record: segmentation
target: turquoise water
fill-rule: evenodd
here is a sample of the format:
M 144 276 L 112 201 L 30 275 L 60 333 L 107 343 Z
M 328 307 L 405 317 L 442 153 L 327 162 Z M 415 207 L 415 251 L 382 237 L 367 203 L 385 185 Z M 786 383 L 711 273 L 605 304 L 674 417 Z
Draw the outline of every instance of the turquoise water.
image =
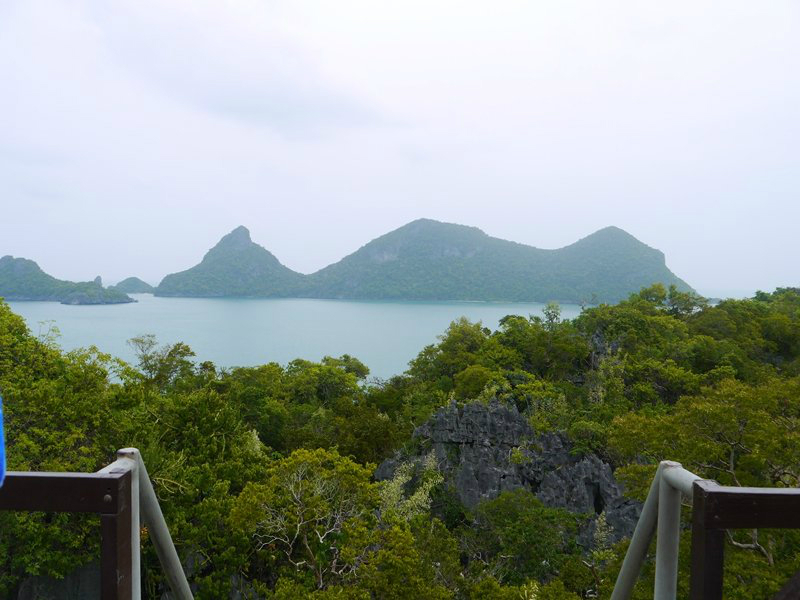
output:
M 453 320 L 463 316 L 495 329 L 501 317 L 512 314 L 541 316 L 544 305 L 535 303 L 405 302 L 365 302 L 303 299 L 211 299 L 159 298 L 140 293 L 135 304 L 92 306 L 67 306 L 51 302 L 10 302 L 11 309 L 23 316 L 35 335 L 47 331 L 49 321 L 53 321 L 62 334 L 58 342 L 65 350 L 95 345 L 101 350 L 129 361 L 134 359 L 126 340 L 142 334 L 155 334 L 160 343 L 185 342 L 194 350 L 198 361 L 210 360 L 219 366 L 251 366 L 273 361 L 284 364 L 298 357 L 316 361 L 326 355 L 337 356 L 347 353 L 367 364 L 373 377 L 386 378 L 405 371 L 408 362 L 425 346 L 434 342 Z M 571 318 L 581 313 L 578 305 L 562 305 L 562 317 Z

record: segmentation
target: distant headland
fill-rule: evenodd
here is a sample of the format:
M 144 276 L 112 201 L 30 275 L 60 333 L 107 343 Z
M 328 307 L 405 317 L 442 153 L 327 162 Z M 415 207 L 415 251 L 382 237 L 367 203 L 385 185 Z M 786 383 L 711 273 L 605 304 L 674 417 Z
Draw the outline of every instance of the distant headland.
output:
M 664 254 L 616 227 L 606 227 L 561 249 L 542 249 L 489 236 L 478 228 L 420 218 L 369 242 L 355 252 L 308 276 L 285 267 L 270 251 L 252 241 L 248 229 L 241 225 L 229 233 L 204 255 L 200 263 L 184 271 L 167 275 L 156 288 L 133 276 L 114 286 L 104 288 L 99 277 L 94 281 L 78 283 L 59 280 L 43 272 L 34 261 L 6 256 L 0 259 L 0 296 L 8 300 L 54 300 L 68 304 L 104 304 L 134 302 L 129 293 L 151 293 L 164 297 L 207 297 L 302 298 L 370 300 L 557 302 L 581 304 L 615 303 L 646 286 L 659 283 L 687 292 L 693 289 L 666 267 Z
M 477 228 L 420 218 L 371 241 L 352 254 L 310 275 L 298 273 L 286 267 L 269 251 L 252 241 L 248 230 L 242 225 L 226 235 L 193 268 L 166 276 L 154 291 L 157 296 L 192 297 L 294 297 L 363 300 L 447 300 L 587 303 L 616 302 L 646 286 L 656 283 L 675 286 L 682 291 L 692 291 L 691 287 L 666 267 L 664 254 L 646 245 L 618 227 L 606 227 L 562 249 L 546 250 L 492 237 Z
M 9 300 L 57 301 L 63 304 L 81 305 L 100 304 L 115 304 L 136 302 L 124 292 L 111 288 L 104 288 L 100 276 L 89 282 L 72 282 L 57 279 L 46 273 L 32 260 L 7 255 L 0 258 L 0 297 Z

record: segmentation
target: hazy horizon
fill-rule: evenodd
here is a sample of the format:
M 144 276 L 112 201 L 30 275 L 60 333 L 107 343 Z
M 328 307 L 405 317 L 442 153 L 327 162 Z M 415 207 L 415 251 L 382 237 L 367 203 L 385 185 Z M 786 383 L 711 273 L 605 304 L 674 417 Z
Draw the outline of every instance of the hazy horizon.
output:
M 800 5 L 787 1 L 769 4 L 696 2 L 645 5 L 629 0 L 597 4 L 569 0 L 487 3 L 415 0 L 399 5 L 350 0 L 333 4 L 319 0 L 203 2 L 13 0 L 0 4 L 0 69 L 7 92 L 0 97 L 0 253 L 30 258 L 57 278 L 86 281 L 100 274 L 108 284 L 133 275 L 155 284 L 166 274 L 192 267 L 221 236 L 241 224 L 287 267 L 307 274 L 338 260 L 377 237 L 420 217 L 478 227 L 492 236 L 542 248 L 561 248 L 606 226 L 615 225 L 665 253 L 668 267 L 704 295 L 725 296 L 799 285 L 797 227 L 800 222 L 800 35 Z

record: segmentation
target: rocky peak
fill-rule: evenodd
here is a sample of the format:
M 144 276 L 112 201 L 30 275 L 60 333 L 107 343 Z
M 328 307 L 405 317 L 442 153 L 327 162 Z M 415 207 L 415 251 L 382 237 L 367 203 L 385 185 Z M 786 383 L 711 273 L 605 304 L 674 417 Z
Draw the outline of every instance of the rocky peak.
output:
M 226 235 L 222 237 L 215 247 L 214 249 L 220 249 L 224 248 L 230 250 L 237 250 L 245 248 L 249 246 L 253 243 L 251 239 L 249 230 L 243 226 L 239 226 Z

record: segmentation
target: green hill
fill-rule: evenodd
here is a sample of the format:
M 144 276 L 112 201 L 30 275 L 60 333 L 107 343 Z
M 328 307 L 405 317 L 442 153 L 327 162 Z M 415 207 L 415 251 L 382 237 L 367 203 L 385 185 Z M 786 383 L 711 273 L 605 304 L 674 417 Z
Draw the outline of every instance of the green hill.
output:
M 616 302 L 653 283 L 673 284 L 685 292 L 692 289 L 666 267 L 663 253 L 647 246 L 617 227 L 605 228 L 567 247 L 555 250 L 545 250 L 488 236 L 478 228 L 419 219 L 373 240 L 349 256 L 311 275 L 299 274 L 282 265 L 271 253 L 251 241 L 248 230 L 241 226 L 226 236 L 193 268 L 164 278 L 154 293 L 161 296 L 206 296 L 295 297 L 351 299 L 513 301 L 545 302 L 555 300 L 567 303 Z
M 155 289 L 153 286 L 136 277 L 129 277 L 109 288 L 128 294 L 133 293 L 153 293 Z
M 649 247 L 617 227 L 605 228 L 567 247 L 555 250 L 545 250 L 488 236 L 478 228 L 420 219 L 376 239 L 340 261 L 309 276 L 310 295 L 317 297 L 363 299 L 461 300 L 594 302 L 617 302 L 642 287 L 658 282 L 687 290 L 692 289 L 666 267 L 663 253 Z
M 304 276 L 283 266 L 273 254 L 251 241 L 249 231 L 244 227 L 240 226 L 225 236 L 207 253 L 199 264 L 185 271 L 166 276 L 154 291 L 156 296 L 207 297 L 269 297 L 290 296 L 303 285 Z
M 99 277 L 91 282 L 71 282 L 57 279 L 42 271 L 36 262 L 28 259 L 5 256 L 0 259 L 0 296 L 8 300 L 32 300 L 57 301 L 63 304 L 113 304 L 135 302 L 122 291 L 104 288 Z

